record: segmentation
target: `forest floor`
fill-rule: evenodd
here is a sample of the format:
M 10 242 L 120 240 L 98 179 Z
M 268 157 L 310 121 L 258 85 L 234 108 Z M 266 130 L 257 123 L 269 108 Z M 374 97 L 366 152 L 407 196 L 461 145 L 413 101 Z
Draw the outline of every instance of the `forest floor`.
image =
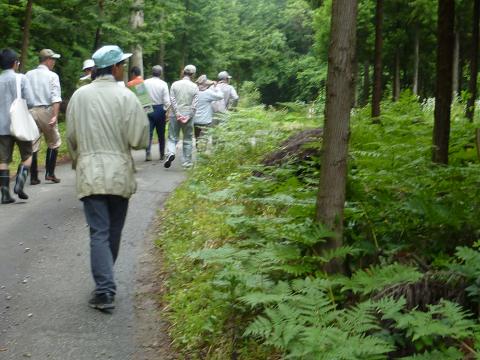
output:
M 59 165 L 57 174 L 63 181 L 59 184 L 43 183 L 35 187 L 27 186 L 26 191 L 30 196 L 30 200 L 0 206 L 0 275 L 0 360 L 28 358 L 39 360 L 86 360 L 101 359 L 134 360 L 173 359 L 166 330 L 167 326 L 163 319 L 157 296 L 162 283 L 156 269 L 159 268 L 154 244 L 157 213 L 171 192 L 183 181 L 185 174 L 177 162 L 168 170 L 164 169 L 156 153 L 152 162 L 144 162 L 144 151 L 133 153 L 136 161 L 138 189 L 130 202 L 129 211 L 122 238 L 122 246 L 115 270 L 118 289 L 115 309 L 110 315 L 88 308 L 87 302 L 93 289 L 93 282 L 90 275 L 88 229 L 86 225 L 81 203 L 75 196 L 75 175 L 68 164 Z

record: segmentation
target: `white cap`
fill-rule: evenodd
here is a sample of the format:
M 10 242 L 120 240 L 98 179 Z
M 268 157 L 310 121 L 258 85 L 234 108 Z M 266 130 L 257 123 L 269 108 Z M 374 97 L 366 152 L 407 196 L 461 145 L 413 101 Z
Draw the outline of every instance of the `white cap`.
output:
M 95 65 L 94 61 L 92 59 L 88 59 L 84 61 L 83 64 L 82 70 L 88 69 L 89 68 L 93 68 Z
M 185 66 L 184 71 L 184 72 L 192 75 L 196 73 L 196 68 L 195 66 L 190 64 L 190 65 Z
M 220 71 L 222 72 L 218 73 L 218 80 L 223 80 L 230 79 L 232 78 L 227 71 Z

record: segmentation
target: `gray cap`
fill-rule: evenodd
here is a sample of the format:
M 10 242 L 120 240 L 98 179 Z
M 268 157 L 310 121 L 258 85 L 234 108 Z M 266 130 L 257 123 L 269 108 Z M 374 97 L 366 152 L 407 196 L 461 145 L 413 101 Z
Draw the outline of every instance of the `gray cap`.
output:
M 214 84 L 214 82 L 208 79 L 206 75 L 201 75 L 196 81 L 196 82 L 200 89 L 206 89 L 212 85 Z
M 223 80 L 230 79 L 232 78 L 227 71 L 220 71 L 222 72 L 218 73 L 218 80 Z
M 156 65 L 152 67 L 152 73 L 155 77 L 156 75 L 158 76 L 162 74 L 163 70 L 162 66 L 160 65 Z
M 184 71 L 184 73 L 187 73 L 192 75 L 196 73 L 196 67 L 194 65 L 188 64 L 190 65 L 185 66 Z

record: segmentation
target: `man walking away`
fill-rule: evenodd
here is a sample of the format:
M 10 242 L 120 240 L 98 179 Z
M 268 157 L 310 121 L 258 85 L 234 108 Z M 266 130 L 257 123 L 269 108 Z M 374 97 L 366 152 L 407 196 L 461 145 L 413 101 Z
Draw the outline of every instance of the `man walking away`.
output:
M 58 184 L 61 180 L 55 176 L 55 170 L 58 153 L 58 149 L 61 144 L 60 134 L 58 128 L 58 117 L 61 101 L 61 89 L 58 75 L 53 71 L 56 61 L 61 56 L 50 49 L 42 49 L 39 54 L 39 59 L 40 65 L 35 69 L 29 71 L 26 75 L 31 85 L 34 96 L 34 105 L 31 111 L 32 115 L 36 122 L 40 132 L 44 134 L 44 137 L 47 144 L 45 180 L 51 181 Z M 36 185 L 41 182 L 38 178 L 37 155 L 40 145 L 41 137 L 33 143 L 33 152 L 31 170 L 31 185 Z
M 22 163 L 18 167 L 14 192 L 18 195 L 20 199 L 28 199 L 28 195 L 24 193 L 23 189 L 31 163 L 32 153 L 32 141 L 21 141 L 12 136 L 10 132 L 10 106 L 17 97 L 17 77 L 20 77 L 21 96 L 26 100 L 29 107 L 33 106 L 33 95 L 31 91 L 30 85 L 25 75 L 16 73 L 19 63 L 17 54 L 12 49 L 4 49 L 0 51 L 0 65 L 2 72 L 0 75 L 0 107 L 0 175 L 1 197 L 1 203 L 6 204 L 16 202 L 11 196 L 9 189 L 9 170 L 8 166 L 11 162 L 15 142 L 19 148 Z
M 153 104 L 153 112 L 148 114 L 150 125 L 149 140 L 146 151 L 146 161 L 151 161 L 151 145 L 152 143 L 154 130 L 156 130 L 159 146 L 160 160 L 164 160 L 165 154 L 165 138 L 166 116 L 166 112 L 170 106 L 170 100 L 168 92 L 168 86 L 166 82 L 161 79 L 163 69 L 159 64 L 152 67 L 152 77 L 148 79 L 144 82 Z
M 201 75 L 196 82 L 199 88 L 198 106 L 194 118 L 194 128 L 197 150 L 206 149 L 206 140 L 202 134 L 212 125 L 213 115 L 212 102 L 223 99 L 223 95 L 221 91 L 217 89 L 214 82 L 208 79 L 206 75 Z M 204 142 L 204 146 L 200 146 L 200 142 Z
M 144 82 L 144 80 L 141 75 L 141 71 L 139 67 L 135 66 L 133 66 L 130 71 L 130 80 L 127 84 L 127 87 L 132 87 Z
M 230 79 L 232 78 L 227 71 L 221 71 L 218 75 L 218 80 L 217 87 L 223 94 L 223 100 L 217 101 L 212 104 L 215 113 L 220 114 L 219 118 L 224 117 L 227 112 L 231 109 L 235 107 L 238 102 L 239 97 L 234 87 L 230 83 Z
M 99 49 L 93 55 L 97 71 L 97 77 L 91 84 L 81 87 L 73 94 L 67 109 L 67 142 L 72 161 L 72 165 L 76 172 L 76 188 L 78 198 L 83 202 L 86 219 L 90 229 L 91 270 L 95 284 L 94 294 L 89 301 L 89 306 L 101 310 L 113 309 L 116 290 L 113 267 L 118 255 L 121 235 L 127 212 L 129 199 L 136 189 L 136 183 L 134 175 L 134 164 L 130 149 L 144 149 L 148 139 L 148 124 L 147 117 L 137 97 L 129 89 L 117 85 L 117 81 L 123 80 L 124 61 L 133 54 L 124 54 L 118 46 L 110 45 Z
M 184 69 L 183 74 L 183 78 L 173 83 L 170 90 L 170 98 L 172 110 L 170 114 L 169 125 L 167 149 L 167 157 L 163 167 L 169 168 L 172 162 L 175 158 L 176 150 L 176 145 L 179 140 L 180 129 L 183 134 L 183 167 L 187 168 L 192 166 L 192 150 L 193 128 L 193 119 L 196 110 L 198 99 L 198 95 L 199 91 L 197 86 L 192 80 L 197 68 L 193 65 L 187 65 Z
M 84 74 L 83 75 L 79 80 L 77 83 L 76 87 L 77 89 L 82 86 L 90 83 L 94 80 L 95 76 L 94 68 L 95 66 L 94 62 L 92 59 L 88 59 L 83 62 L 82 70 Z

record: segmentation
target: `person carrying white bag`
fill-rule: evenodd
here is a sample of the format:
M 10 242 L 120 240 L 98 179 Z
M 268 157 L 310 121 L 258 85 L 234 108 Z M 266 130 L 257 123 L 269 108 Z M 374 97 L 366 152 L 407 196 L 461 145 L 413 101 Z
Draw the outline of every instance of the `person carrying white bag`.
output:
M 0 100 L 0 178 L 1 200 L 1 204 L 7 204 L 15 202 L 15 199 L 11 197 L 10 193 L 9 184 L 10 176 L 8 166 L 11 163 L 15 142 L 20 150 L 21 162 L 17 171 L 14 192 L 21 199 L 28 199 L 28 195 L 23 190 L 31 164 L 32 156 L 32 140 L 22 140 L 15 137 L 11 132 L 12 124 L 12 112 L 15 119 L 19 118 L 25 120 L 24 125 L 12 127 L 19 132 L 18 136 L 22 138 L 28 138 L 35 135 L 35 130 L 31 129 L 27 126 L 29 119 L 23 116 L 22 101 L 17 100 L 18 95 L 25 100 L 28 107 L 33 106 L 33 94 L 28 80 L 25 75 L 16 73 L 19 65 L 18 56 L 12 49 L 2 49 L 0 52 L 0 65 L 2 72 L 0 75 Z M 36 132 L 38 135 L 38 130 L 35 125 Z M 17 92 L 17 86 L 21 88 Z

